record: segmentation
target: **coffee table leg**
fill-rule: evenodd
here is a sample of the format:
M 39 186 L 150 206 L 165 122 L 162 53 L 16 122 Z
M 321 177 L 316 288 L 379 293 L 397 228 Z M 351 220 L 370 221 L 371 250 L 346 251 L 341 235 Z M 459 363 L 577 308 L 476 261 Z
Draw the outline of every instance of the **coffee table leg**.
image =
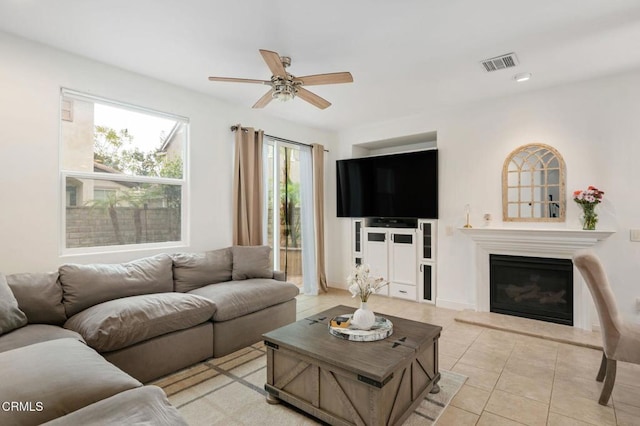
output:
M 438 385 L 440 379 L 440 375 L 437 376 L 436 381 L 433 386 L 429 393 L 434 394 L 436 394 L 440 392 L 440 388 L 439 383 Z
M 268 393 L 267 394 L 266 399 L 267 403 L 274 405 L 280 403 L 280 399 Z

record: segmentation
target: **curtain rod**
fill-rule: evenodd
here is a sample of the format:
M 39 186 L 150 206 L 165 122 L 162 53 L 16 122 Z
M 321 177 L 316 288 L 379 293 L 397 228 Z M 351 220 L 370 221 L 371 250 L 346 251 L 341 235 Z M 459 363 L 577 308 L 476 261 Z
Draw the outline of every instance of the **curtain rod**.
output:
M 282 142 L 290 143 L 296 145 L 304 146 L 308 146 L 310 147 L 311 145 L 306 143 L 290 140 L 267 134 L 263 135 L 267 137 Z M 238 126 L 234 125 L 230 127 L 231 131 L 236 131 L 238 130 Z M 324 148 L 324 152 L 329 152 L 329 150 Z M 243 126 L 242 130 L 247 130 Z

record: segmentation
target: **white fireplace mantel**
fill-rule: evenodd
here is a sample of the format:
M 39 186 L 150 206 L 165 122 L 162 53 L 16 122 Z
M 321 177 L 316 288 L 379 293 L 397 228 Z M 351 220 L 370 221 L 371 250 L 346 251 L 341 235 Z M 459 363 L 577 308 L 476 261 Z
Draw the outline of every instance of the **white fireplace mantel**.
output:
M 572 229 L 499 228 L 460 228 L 461 231 L 475 241 L 476 245 L 475 265 L 476 269 L 476 311 L 485 312 L 490 311 L 489 262 L 489 254 L 496 254 L 567 259 L 571 259 L 577 251 L 590 248 L 612 235 L 614 231 L 591 231 Z M 592 325 L 590 310 L 590 297 L 580 273 L 574 267 L 574 307 L 573 311 L 574 319 L 573 323 L 575 327 L 591 331 Z

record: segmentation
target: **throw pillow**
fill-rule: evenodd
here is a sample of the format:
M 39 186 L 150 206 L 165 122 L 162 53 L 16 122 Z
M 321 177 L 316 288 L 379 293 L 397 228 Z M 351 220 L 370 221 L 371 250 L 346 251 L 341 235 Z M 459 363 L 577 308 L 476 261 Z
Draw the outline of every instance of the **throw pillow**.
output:
M 271 251 L 271 247 L 267 246 L 232 246 L 233 260 L 232 280 L 242 280 L 252 278 L 273 278 L 273 271 L 270 258 Z
M 173 261 L 173 267 L 174 289 L 178 292 L 187 292 L 206 285 L 229 281 L 232 279 L 232 265 L 233 261 L 231 248 L 223 248 L 223 249 L 208 251 L 204 253 L 181 253 L 172 255 Z
M 136 260 L 128 263 L 116 264 L 66 264 L 59 267 L 60 282 L 63 290 L 63 302 L 67 316 L 71 317 L 82 310 L 106 301 L 129 296 L 169 292 L 173 291 L 172 259 L 167 253 Z
M 62 288 L 58 280 L 58 272 L 51 272 L 49 273 L 23 273 L 8 275 L 6 279 L 14 295 L 18 302 L 18 306 L 27 316 L 29 323 L 62 325 L 67 319 L 63 303 L 62 304 L 63 295 Z
M 18 303 L 9 286 L 4 275 L 0 273 L 0 335 L 4 334 L 26 325 L 27 323 L 27 316 L 18 308 Z

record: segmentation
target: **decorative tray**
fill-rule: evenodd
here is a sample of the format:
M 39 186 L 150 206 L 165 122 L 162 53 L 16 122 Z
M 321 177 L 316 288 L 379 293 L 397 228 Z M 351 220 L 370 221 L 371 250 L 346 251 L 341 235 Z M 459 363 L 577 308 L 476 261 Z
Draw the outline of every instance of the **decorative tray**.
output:
M 368 330 L 360 330 L 350 323 L 353 314 L 344 314 L 331 319 L 328 326 L 330 334 L 346 340 L 364 342 L 375 341 L 385 339 L 393 334 L 393 325 L 391 321 L 383 317 L 375 316 L 375 324 Z

